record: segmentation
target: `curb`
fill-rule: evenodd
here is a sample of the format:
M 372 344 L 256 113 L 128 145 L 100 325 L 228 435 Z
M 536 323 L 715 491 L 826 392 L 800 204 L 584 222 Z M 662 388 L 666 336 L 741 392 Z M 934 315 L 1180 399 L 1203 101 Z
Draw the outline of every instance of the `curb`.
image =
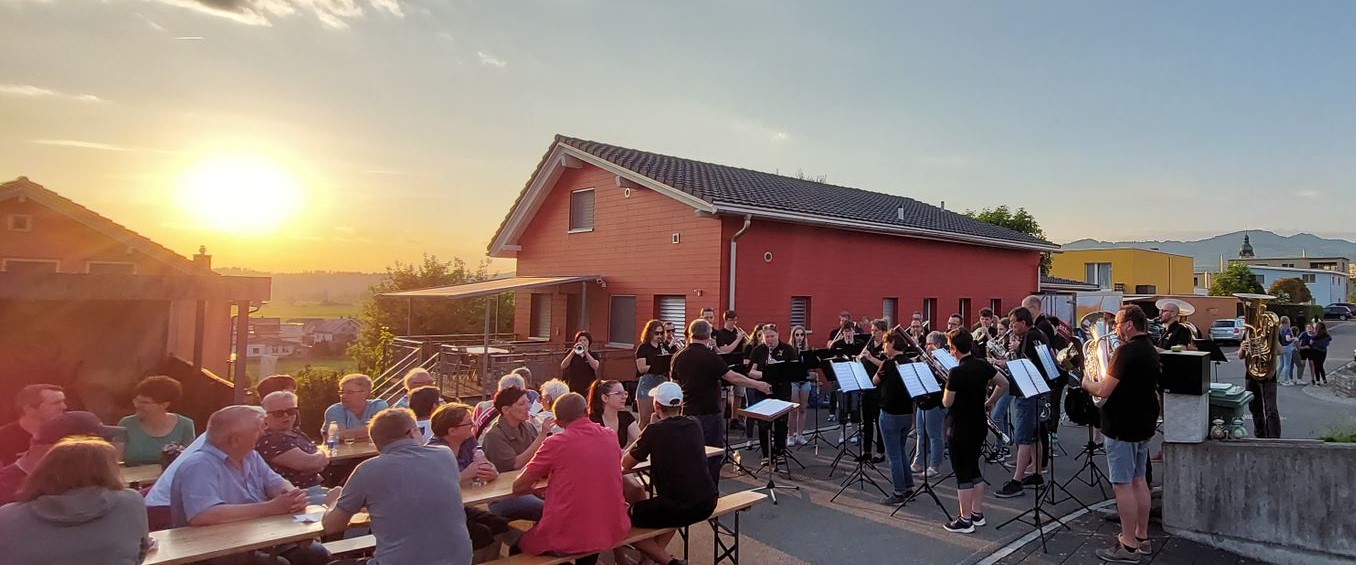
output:
M 1034 530 L 1013 541 L 986 557 L 976 562 L 975 565 L 993 565 L 1030 543 L 1037 540 L 1042 534 L 1046 534 L 1063 527 L 1060 522 L 1066 523 L 1082 516 L 1092 511 L 1097 511 L 1116 504 L 1113 498 L 1076 510 L 1058 518 L 1058 520 L 1045 525 L 1039 531 Z

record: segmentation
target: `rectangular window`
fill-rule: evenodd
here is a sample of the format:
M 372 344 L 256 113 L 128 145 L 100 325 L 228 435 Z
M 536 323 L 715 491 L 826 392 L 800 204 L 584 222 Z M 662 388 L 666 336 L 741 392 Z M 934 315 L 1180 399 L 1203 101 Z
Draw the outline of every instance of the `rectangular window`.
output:
M 530 304 L 530 332 L 529 337 L 535 339 L 549 339 L 551 326 L 551 295 L 535 293 L 531 295 Z
M 609 345 L 617 347 L 634 347 L 637 333 L 636 320 L 636 295 L 619 295 L 611 297 L 610 302 L 609 325 Z
M 672 323 L 676 329 L 684 328 L 686 324 L 686 301 L 685 296 L 677 295 L 662 295 L 656 297 L 655 317 L 661 321 L 667 323 Z
M 1117 292 L 1125 292 L 1125 283 L 1115 283 L 1112 285 L 1112 289 Z
M 1254 277 L 1257 283 L 1265 288 L 1266 283 L 1264 275 L 1254 274 Z
M 1113 288 L 1111 263 L 1085 263 L 1085 282 L 1098 285 L 1101 289 L 1105 290 Z
M 87 273 L 94 274 L 115 274 L 132 275 L 136 274 L 136 267 L 134 263 L 120 262 L 101 262 L 91 261 L 87 263 Z
M 958 312 L 961 316 L 963 328 L 968 328 L 972 325 L 971 310 L 971 298 L 961 298 L 959 301 L 959 308 Z
M 55 273 L 59 271 L 59 261 L 55 260 L 25 259 L 3 259 L 0 263 L 0 270 L 5 272 L 24 273 Z
M 593 188 L 571 191 L 570 204 L 569 232 L 583 232 L 592 231 L 594 227 L 595 211 L 595 192 Z
M 1308 283 L 1316 283 L 1316 274 L 1303 274 L 1303 282 Z
M 937 329 L 939 325 L 944 329 L 946 321 L 937 319 L 937 298 L 925 298 L 923 302 L 923 308 L 922 312 L 926 323 L 929 329 Z
M 1005 318 L 1007 313 L 1003 311 L 1002 304 L 1002 300 L 999 298 L 991 298 L 989 305 L 989 307 L 994 313 L 995 317 Z
M 790 304 L 790 325 L 794 326 L 798 325 L 808 330 L 810 327 L 810 309 L 811 299 L 807 296 L 792 296 Z
M 10 231 L 29 232 L 32 228 L 32 216 L 21 214 L 12 214 L 7 216 L 7 229 Z
M 896 324 L 898 324 L 898 299 L 893 297 L 888 297 L 883 299 L 882 314 L 882 318 L 886 320 L 887 324 L 892 327 Z

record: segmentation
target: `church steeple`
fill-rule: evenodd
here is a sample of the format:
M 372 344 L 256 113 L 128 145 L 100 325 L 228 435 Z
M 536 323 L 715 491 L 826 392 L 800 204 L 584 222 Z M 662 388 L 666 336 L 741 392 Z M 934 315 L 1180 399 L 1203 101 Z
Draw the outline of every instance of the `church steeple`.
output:
M 1255 257 L 1254 250 L 1250 242 L 1249 235 L 1245 232 L 1242 245 L 1238 253 L 1239 258 L 1251 258 Z

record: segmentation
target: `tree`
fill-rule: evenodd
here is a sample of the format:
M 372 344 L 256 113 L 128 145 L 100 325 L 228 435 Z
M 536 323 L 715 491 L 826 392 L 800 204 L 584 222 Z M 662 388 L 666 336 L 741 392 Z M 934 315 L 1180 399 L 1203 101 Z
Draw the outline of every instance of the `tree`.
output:
M 500 313 L 498 327 L 491 327 L 491 332 L 511 332 L 513 317 L 513 295 L 508 293 L 486 299 L 447 300 L 443 299 L 404 299 L 381 297 L 383 293 L 478 282 L 489 279 L 487 262 L 481 262 L 473 271 L 459 257 L 445 263 L 434 256 L 425 255 L 419 264 L 397 262 L 386 270 L 386 277 L 372 286 L 363 301 L 360 319 L 364 322 L 357 338 L 349 347 L 346 353 L 358 363 L 359 371 L 373 374 L 383 369 L 387 361 L 384 357 L 387 346 L 399 335 L 480 334 L 483 330 L 483 321 L 487 305 L 493 311 L 496 307 Z
M 1022 207 L 1013 212 L 1005 205 L 1001 205 L 995 208 L 985 208 L 977 212 L 970 210 L 964 211 L 965 216 L 984 222 L 1000 226 L 1043 239 L 1045 238 L 1045 234 L 1034 217 Z M 1040 268 L 1042 275 L 1048 275 L 1051 267 L 1051 252 L 1042 253 Z
M 1239 263 L 1231 263 L 1225 270 L 1218 275 L 1212 283 L 1210 290 L 1210 295 L 1217 296 L 1227 296 L 1237 293 L 1263 293 L 1263 288 L 1246 264 Z
M 1276 296 L 1281 303 L 1300 304 L 1306 304 L 1312 301 L 1312 295 L 1303 280 L 1299 278 L 1292 277 L 1274 280 L 1267 293 Z

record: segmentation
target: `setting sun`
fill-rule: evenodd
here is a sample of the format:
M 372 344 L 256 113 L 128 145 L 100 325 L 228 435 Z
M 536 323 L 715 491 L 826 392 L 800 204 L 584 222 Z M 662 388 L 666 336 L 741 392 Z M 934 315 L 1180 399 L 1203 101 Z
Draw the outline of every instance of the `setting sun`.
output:
M 294 217 L 301 203 L 302 188 L 295 176 L 277 164 L 265 159 L 249 156 L 221 156 L 202 160 L 183 173 L 178 184 L 179 204 L 190 217 L 216 230 L 235 233 L 272 232 Z

